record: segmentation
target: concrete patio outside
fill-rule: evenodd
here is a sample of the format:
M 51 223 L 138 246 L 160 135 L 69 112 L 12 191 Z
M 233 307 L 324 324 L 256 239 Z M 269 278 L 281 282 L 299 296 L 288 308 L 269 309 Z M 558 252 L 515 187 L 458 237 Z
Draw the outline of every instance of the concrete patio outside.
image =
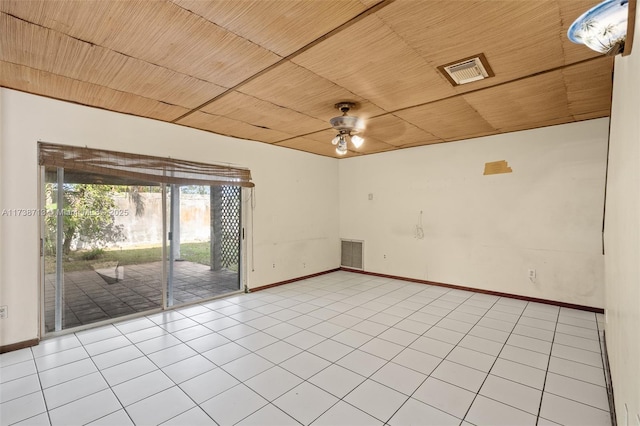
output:
M 63 329 L 69 328 L 158 308 L 162 307 L 162 261 L 120 267 L 120 279 L 115 282 L 93 270 L 87 270 L 64 273 L 64 299 Z M 225 269 L 218 271 L 212 271 L 209 266 L 187 261 L 175 261 L 174 266 L 174 305 L 197 301 L 239 290 L 238 272 Z M 54 331 L 55 287 L 55 274 L 47 274 L 45 278 L 45 328 L 47 332 Z

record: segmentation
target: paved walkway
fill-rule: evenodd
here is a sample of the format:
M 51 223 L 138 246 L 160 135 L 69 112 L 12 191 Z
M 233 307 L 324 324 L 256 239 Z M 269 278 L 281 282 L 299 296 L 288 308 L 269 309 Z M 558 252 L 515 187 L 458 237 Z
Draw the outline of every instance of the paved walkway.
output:
M 65 284 L 64 295 L 65 310 L 63 320 L 63 328 L 68 328 L 162 307 L 162 261 L 119 267 L 119 278 L 117 282 L 110 277 L 115 277 L 114 271 L 110 274 L 105 270 L 89 270 L 65 273 L 64 280 Z M 209 266 L 186 261 L 174 262 L 174 305 L 196 301 L 235 291 L 239 289 L 237 272 L 227 270 L 211 271 Z M 45 326 L 47 331 L 52 331 L 54 327 L 55 274 L 48 274 L 45 279 Z

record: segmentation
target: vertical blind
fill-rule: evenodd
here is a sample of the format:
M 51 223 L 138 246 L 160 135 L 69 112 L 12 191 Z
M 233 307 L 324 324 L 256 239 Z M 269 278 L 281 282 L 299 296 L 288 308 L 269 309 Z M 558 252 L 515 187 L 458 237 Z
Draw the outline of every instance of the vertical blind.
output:
M 249 169 L 224 165 L 218 165 L 168 158 L 119 152 L 81 147 L 39 142 L 39 165 L 51 167 L 60 167 L 73 171 L 170 184 L 209 185 L 222 185 L 248 187 L 255 186 L 251 181 L 251 174 Z

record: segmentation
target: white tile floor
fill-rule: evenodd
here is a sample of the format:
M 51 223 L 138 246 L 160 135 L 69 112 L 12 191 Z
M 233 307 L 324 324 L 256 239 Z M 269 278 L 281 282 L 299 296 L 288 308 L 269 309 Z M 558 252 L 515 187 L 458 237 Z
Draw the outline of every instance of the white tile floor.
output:
M 599 342 L 601 315 L 518 300 L 344 272 L 337 272 L 283 286 L 42 341 L 38 346 L 0 355 L 0 424 L 53 425 L 234 425 L 461 425 L 611 424 Z

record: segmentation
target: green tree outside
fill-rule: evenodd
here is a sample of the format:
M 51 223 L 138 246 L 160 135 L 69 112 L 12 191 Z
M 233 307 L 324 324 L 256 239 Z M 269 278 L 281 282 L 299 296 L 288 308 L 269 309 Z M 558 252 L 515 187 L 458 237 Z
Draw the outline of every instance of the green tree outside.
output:
M 79 242 L 91 249 L 102 248 L 111 243 L 122 241 L 126 239 L 121 225 L 116 225 L 115 217 L 118 211 L 113 195 L 113 187 L 109 185 L 89 184 L 67 184 L 63 185 L 64 195 L 64 204 L 61 210 L 53 200 L 57 199 L 57 185 L 49 183 L 45 187 L 46 197 L 49 202 L 46 209 L 54 213 L 47 216 L 46 220 L 47 230 L 47 248 L 49 252 L 55 251 L 56 220 L 59 215 L 63 218 L 63 251 L 66 255 L 70 253 L 73 241 Z

